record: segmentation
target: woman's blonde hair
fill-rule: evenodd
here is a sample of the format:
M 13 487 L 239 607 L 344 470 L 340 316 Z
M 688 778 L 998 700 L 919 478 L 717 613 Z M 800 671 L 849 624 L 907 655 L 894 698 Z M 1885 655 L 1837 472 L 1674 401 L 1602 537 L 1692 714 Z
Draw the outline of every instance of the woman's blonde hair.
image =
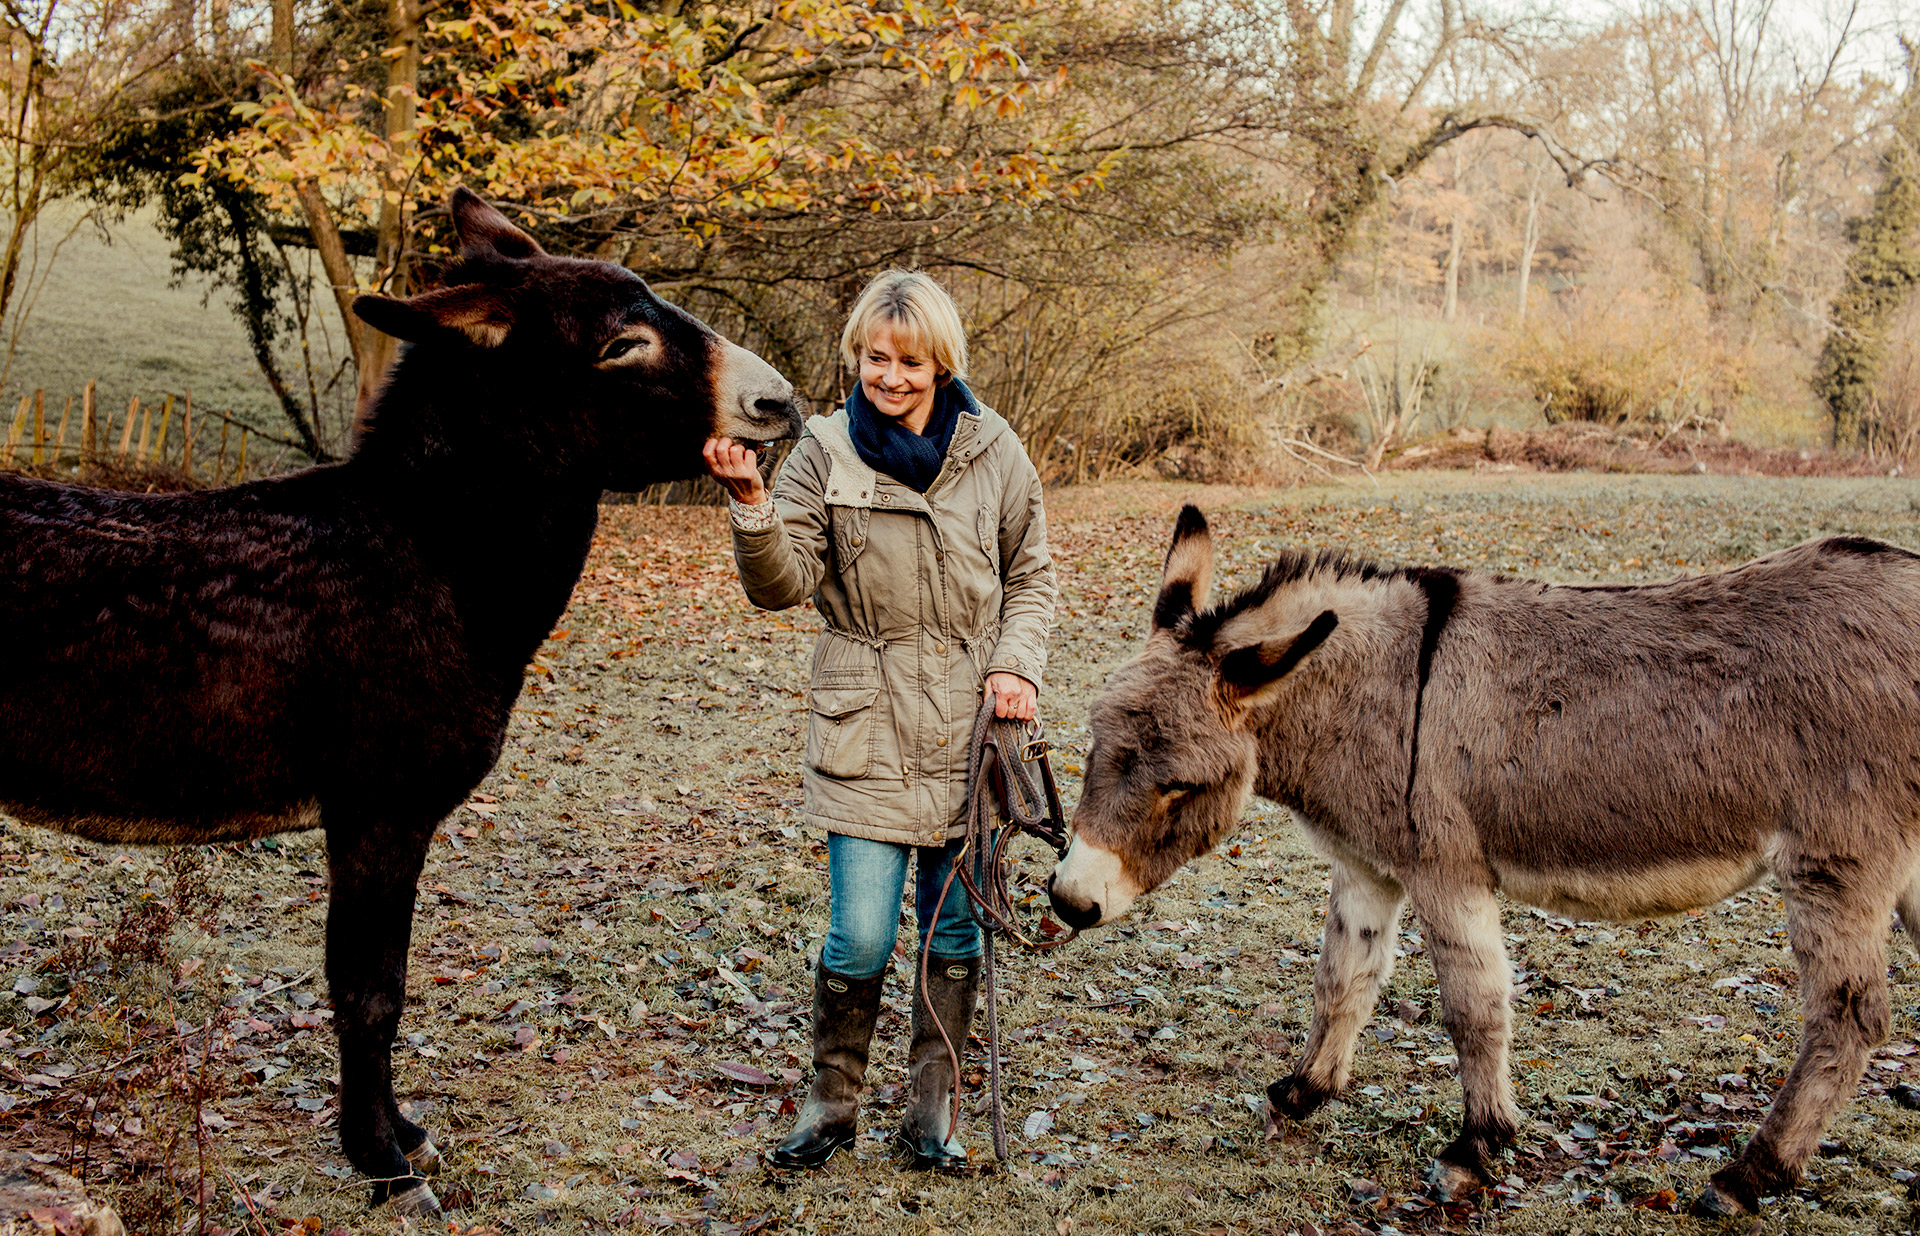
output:
M 892 269 L 879 274 L 866 285 L 851 310 L 841 338 L 841 352 L 848 369 L 858 370 L 862 353 L 877 327 L 884 324 L 891 328 L 897 344 L 911 355 L 932 360 L 940 372 L 965 379 L 968 371 L 967 343 L 960 313 L 948 293 L 931 277 L 919 271 Z

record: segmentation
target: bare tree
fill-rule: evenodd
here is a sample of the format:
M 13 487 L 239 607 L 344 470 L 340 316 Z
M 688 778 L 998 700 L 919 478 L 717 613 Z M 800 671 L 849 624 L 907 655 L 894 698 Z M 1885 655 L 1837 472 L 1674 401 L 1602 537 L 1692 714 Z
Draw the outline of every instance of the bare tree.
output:
M 6 214 L 0 246 L 0 321 L 13 320 L 7 359 L 0 383 L 11 367 L 20 319 L 32 300 L 19 301 L 23 267 L 31 268 L 35 257 L 34 235 L 49 205 L 82 195 L 86 152 L 107 137 L 134 89 L 192 42 L 191 23 L 182 29 L 171 7 L 162 3 L 124 4 L 101 0 L 8 0 L 0 6 L 0 37 L 5 39 L 6 66 L 0 89 L 0 203 Z

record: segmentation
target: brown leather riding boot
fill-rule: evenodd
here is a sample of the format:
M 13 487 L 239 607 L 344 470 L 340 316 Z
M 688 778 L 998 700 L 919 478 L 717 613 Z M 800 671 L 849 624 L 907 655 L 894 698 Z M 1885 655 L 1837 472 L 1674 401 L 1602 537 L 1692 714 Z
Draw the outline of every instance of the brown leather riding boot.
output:
M 908 1092 L 903 1122 L 896 1138 L 911 1154 L 913 1168 L 949 1170 L 966 1166 L 968 1153 L 953 1129 L 953 1061 L 940 1029 L 943 1025 L 956 1053 L 963 1053 L 978 999 L 982 958 L 945 958 L 935 955 L 928 958 L 925 992 L 938 1016 L 938 1024 L 928 1015 L 928 1000 L 916 989 L 913 1006 Z
M 865 979 L 855 979 L 818 967 L 815 974 L 813 1012 L 813 1082 L 793 1130 L 766 1155 L 770 1165 L 782 1168 L 816 1168 L 825 1164 L 835 1151 L 852 1143 L 856 1135 L 859 1101 L 885 973 Z

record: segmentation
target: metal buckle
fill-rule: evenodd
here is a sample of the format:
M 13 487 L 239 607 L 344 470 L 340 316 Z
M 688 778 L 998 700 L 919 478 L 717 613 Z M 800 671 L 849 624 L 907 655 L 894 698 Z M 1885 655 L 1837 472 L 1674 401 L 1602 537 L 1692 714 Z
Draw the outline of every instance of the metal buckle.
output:
M 1028 722 L 1028 739 L 1022 747 L 1021 758 L 1023 762 L 1029 762 L 1044 757 L 1050 749 L 1050 745 L 1044 736 L 1043 729 L 1037 718 Z

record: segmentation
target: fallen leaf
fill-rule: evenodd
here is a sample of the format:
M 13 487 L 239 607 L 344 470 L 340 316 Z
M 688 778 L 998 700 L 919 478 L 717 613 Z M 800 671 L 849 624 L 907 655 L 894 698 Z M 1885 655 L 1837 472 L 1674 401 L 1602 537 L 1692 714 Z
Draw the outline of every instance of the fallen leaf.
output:
M 774 1084 L 774 1079 L 755 1066 L 738 1062 L 725 1061 L 716 1063 L 715 1068 L 717 1072 L 736 1081 L 757 1086 L 765 1086 Z

